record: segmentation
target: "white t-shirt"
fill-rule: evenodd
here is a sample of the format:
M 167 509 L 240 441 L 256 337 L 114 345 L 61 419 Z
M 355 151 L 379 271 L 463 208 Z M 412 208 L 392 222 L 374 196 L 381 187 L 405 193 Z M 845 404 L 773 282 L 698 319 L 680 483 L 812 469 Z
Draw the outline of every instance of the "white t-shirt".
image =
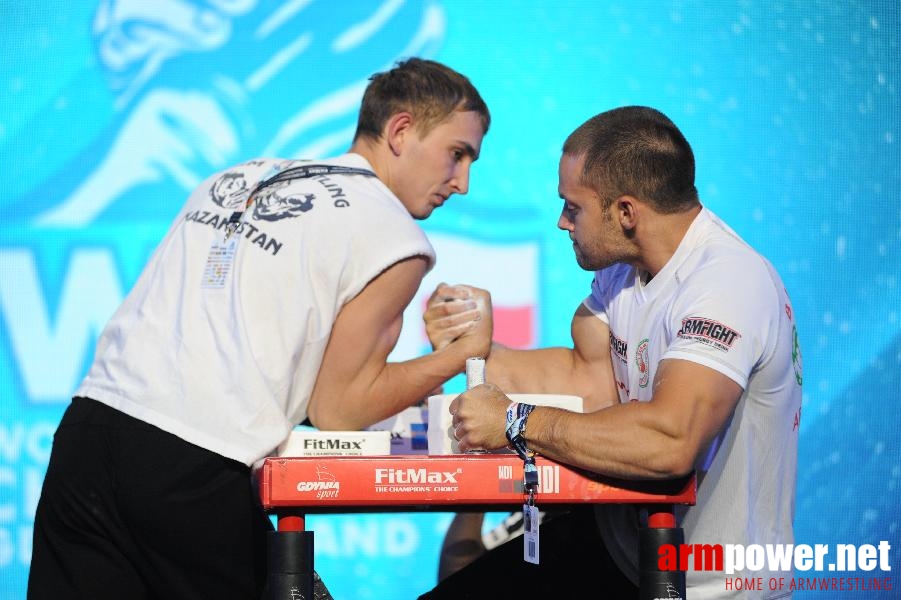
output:
M 656 366 L 663 359 L 689 360 L 717 370 L 738 383 L 744 391 L 729 423 L 696 464 L 699 483 L 697 505 L 677 509 L 687 544 L 792 544 L 796 479 L 798 432 L 801 402 L 801 362 L 791 304 L 781 280 L 769 262 L 752 249 L 710 211 L 703 208 L 667 265 L 649 282 L 643 285 L 640 272 L 628 265 L 616 265 L 597 272 L 584 304 L 609 325 L 612 359 L 621 402 L 651 400 Z M 632 580 L 638 582 L 638 511 L 625 505 L 598 506 L 598 525 L 615 561 Z M 720 571 L 687 571 L 687 596 L 693 600 L 716 598 L 782 598 L 791 595 L 785 591 L 768 592 L 726 591 L 725 577 L 792 577 L 791 566 L 787 573 L 764 570 L 727 575 Z
M 434 266 L 435 254 L 428 238 L 397 197 L 377 177 L 358 174 L 321 174 L 274 184 L 263 189 L 242 215 L 240 228 L 224 244 L 226 225 L 231 215 L 242 210 L 253 187 L 279 170 L 312 163 L 372 170 L 360 155 L 346 154 L 333 159 L 317 161 L 253 160 L 209 177 L 191 195 L 120 308 L 114 314 L 98 341 L 94 362 L 75 395 L 90 397 L 178 436 L 191 443 L 249 465 L 272 452 L 307 414 L 307 405 L 338 310 L 385 268 L 403 259 L 420 254 Z

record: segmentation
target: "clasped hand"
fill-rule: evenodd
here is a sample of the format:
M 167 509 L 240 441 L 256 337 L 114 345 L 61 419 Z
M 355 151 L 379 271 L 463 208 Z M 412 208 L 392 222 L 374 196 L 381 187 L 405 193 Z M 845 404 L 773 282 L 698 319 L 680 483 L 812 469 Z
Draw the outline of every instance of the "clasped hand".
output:
M 491 299 L 488 291 L 468 285 L 448 285 L 441 282 L 429 298 L 423 318 L 427 335 L 434 351 L 442 350 L 454 343 L 466 357 L 487 357 L 490 350 L 493 326 Z
M 459 442 L 460 451 L 480 449 L 485 450 L 493 450 L 507 446 L 506 429 L 506 412 L 511 400 L 495 384 L 485 383 L 474 387 L 458 395 L 447 408 L 452 416 L 452 425 L 455 439 Z
M 464 357 L 489 357 L 493 327 L 491 296 L 486 290 L 466 285 L 451 285 L 440 283 L 430 297 L 423 317 L 427 334 L 434 351 L 442 350 L 452 345 L 460 347 Z M 454 436 L 460 443 L 460 450 L 484 449 L 489 450 L 506 446 L 505 411 L 511 400 L 493 384 L 482 384 L 460 395 L 450 403 L 449 410 L 453 416 Z

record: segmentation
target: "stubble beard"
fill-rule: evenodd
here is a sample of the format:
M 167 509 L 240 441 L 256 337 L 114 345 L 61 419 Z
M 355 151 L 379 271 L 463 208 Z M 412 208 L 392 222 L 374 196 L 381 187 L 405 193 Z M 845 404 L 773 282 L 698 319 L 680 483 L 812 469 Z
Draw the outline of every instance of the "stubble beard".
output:
M 609 253 L 602 255 L 591 255 L 583 250 L 580 245 L 574 243 L 573 247 L 578 265 L 584 270 L 589 271 L 598 271 L 604 269 L 620 262 L 624 259 L 619 256 Z

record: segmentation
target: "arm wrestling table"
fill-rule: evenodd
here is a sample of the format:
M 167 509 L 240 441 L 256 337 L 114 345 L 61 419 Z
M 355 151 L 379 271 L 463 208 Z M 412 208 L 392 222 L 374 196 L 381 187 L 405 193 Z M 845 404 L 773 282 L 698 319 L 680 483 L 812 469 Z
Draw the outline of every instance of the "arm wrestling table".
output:
M 270 535 L 268 580 L 265 600 L 311 600 L 313 596 L 313 532 L 305 530 L 305 514 L 313 513 L 444 511 L 448 512 L 506 510 L 520 510 L 526 496 L 523 487 L 523 461 L 514 454 L 458 454 L 434 456 L 414 455 L 301 457 L 272 457 L 265 459 L 256 476 L 263 508 L 277 519 L 277 530 Z M 540 457 L 535 458 L 540 480 L 535 502 L 538 506 L 589 503 L 626 503 L 646 506 L 649 514 L 648 526 L 640 532 L 640 599 L 685 598 L 685 580 L 683 571 L 661 571 L 658 567 L 658 550 L 661 544 L 672 544 L 678 549 L 683 540 L 681 527 L 677 525 L 673 510 L 675 504 L 694 504 L 696 500 L 696 482 L 693 476 L 674 481 L 648 482 L 629 482 L 602 478 Z

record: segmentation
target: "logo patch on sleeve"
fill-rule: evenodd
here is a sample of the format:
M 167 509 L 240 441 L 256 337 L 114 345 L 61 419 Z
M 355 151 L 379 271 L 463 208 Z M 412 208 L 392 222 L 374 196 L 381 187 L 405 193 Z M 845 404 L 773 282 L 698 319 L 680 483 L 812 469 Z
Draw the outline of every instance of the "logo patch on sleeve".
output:
M 682 320 L 682 326 L 677 335 L 681 338 L 692 339 L 704 344 L 716 347 L 727 352 L 736 340 L 742 336 L 735 330 L 714 320 L 700 317 L 689 317 Z

